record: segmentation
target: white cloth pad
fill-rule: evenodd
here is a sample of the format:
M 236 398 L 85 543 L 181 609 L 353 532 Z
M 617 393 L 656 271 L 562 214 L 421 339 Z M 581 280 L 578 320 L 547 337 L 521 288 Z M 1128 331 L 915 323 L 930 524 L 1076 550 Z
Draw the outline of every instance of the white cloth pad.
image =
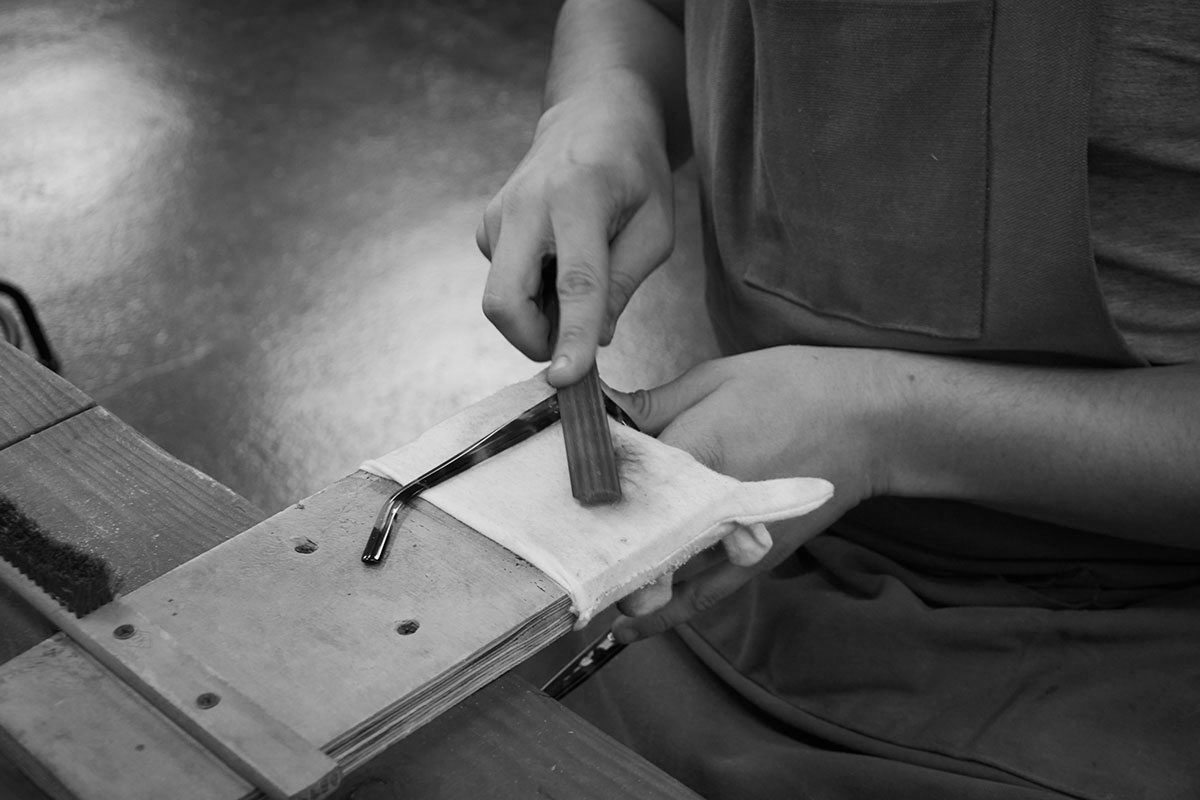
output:
M 745 483 L 707 469 L 687 453 L 619 424 L 611 424 L 624 497 L 612 506 L 583 507 L 571 495 L 561 424 L 555 424 L 524 442 L 423 493 L 423 497 L 457 519 L 533 564 L 568 591 L 581 628 L 595 613 L 718 541 L 738 524 L 768 522 L 803 515 L 823 504 L 833 493 L 832 484 L 817 478 L 794 478 Z M 506 388 L 433 427 L 410 444 L 363 465 L 363 469 L 402 483 L 409 482 L 548 396 L 554 389 L 539 375 Z

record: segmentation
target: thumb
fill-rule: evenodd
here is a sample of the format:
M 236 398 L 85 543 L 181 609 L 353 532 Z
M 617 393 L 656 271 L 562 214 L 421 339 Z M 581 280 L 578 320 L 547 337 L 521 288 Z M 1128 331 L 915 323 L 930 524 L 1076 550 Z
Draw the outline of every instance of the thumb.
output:
M 606 387 L 613 398 L 631 417 L 642 431 L 657 437 L 682 413 L 697 404 L 719 387 L 724 380 L 715 367 L 716 362 L 704 362 L 689 370 L 672 381 L 651 389 L 640 389 L 627 393 Z
M 711 427 L 702 419 L 702 415 L 689 413 L 724 383 L 724 377 L 713 362 L 705 362 L 668 383 L 652 389 L 642 389 L 629 393 L 612 391 L 613 399 L 622 406 L 642 431 L 658 438 L 665 443 L 687 451 L 708 467 L 718 469 L 717 449 Z

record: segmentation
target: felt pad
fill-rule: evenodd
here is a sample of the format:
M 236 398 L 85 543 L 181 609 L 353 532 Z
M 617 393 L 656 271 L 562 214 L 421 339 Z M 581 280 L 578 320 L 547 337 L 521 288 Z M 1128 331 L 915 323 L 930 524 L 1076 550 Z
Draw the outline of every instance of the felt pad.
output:
M 706 468 L 687 453 L 620 424 L 610 425 L 618 458 L 623 498 L 614 505 L 584 507 L 572 497 L 561 425 L 557 423 L 524 442 L 423 493 L 423 497 L 457 519 L 533 564 L 568 591 L 581 628 L 596 612 L 686 561 L 741 525 L 780 520 L 808 513 L 832 497 L 833 485 L 818 478 L 794 478 L 744 483 Z M 541 374 L 510 386 L 438 424 L 410 444 L 363 465 L 363 469 L 405 484 L 442 462 L 554 392 Z

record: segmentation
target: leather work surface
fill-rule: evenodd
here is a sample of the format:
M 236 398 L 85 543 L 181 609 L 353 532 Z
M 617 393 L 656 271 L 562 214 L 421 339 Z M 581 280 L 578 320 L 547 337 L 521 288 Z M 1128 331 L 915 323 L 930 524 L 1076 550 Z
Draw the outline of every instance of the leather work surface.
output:
M 529 561 L 567 590 L 581 628 L 594 614 L 731 533 L 735 527 L 800 516 L 822 505 L 833 493 L 832 485 L 822 479 L 798 478 L 742 482 L 709 470 L 689 455 L 619 423 L 610 426 L 620 470 L 623 496 L 616 504 L 585 507 L 572 499 L 561 424 L 555 424 L 524 442 L 477 465 L 461 475 L 426 491 L 423 496 L 471 527 Z M 364 465 L 364 469 L 407 483 L 555 391 L 540 375 L 508 387 L 439 424 L 409 445 Z

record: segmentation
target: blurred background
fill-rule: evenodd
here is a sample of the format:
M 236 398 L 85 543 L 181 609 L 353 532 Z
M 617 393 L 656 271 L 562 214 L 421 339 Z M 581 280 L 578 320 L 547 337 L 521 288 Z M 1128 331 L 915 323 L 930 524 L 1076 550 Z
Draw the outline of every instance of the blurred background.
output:
M 398 447 L 451 412 L 541 368 L 514 351 L 478 310 L 487 266 L 473 239 L 483 208 L 521 158 L 536 124 L 558 0 L 110 0 L 0 0 L 0 279 L 19 285 L 34 302 L 67 378 L 168 452 L 228 485 L 267 512 L 276 511 L 355 470 L 361 461 Z M 686 173 L 680 179 L 677 253 L 639 294 L 600 363 L 605 379 L 623 389 L 662 382 L 712 349 L 700 301 L 693 184 Z

